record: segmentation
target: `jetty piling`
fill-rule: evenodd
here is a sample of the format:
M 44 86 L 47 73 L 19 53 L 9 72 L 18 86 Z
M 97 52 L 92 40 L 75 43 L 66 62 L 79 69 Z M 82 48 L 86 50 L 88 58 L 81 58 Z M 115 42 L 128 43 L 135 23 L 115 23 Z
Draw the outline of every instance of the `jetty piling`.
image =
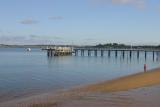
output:
M 145 51 L 145 61 L 147 58 L 147 51 Z
M 108 57 L 110 57 L 111 53 L 110 49 L 109 51 L 108 49 Z
M 91 53 L 89 49 L 88 52 L 88 56 L 91 56 Z
M 118 55 L 118 51 L 116 50 L 115 50 L 115 55 L 116 59 Z
M 155 58 L 155 53 L 154 55 L 155 52 L 153 50 L 153 62 Z
M 84 50 L 81 50 L 81 56 L 84 56 Z
M 125 51 L 123 49 L 122 54 L 124 60 L 125 55 Z
M 140 52 L 138 50 L 137 52 L 137 59 L 139 59 L 139 56 Z
M 96 57 L 97 55 L 97 50 L 94 50 L 94 53 Z
M 105 55 L 104 54 L 104 51 L 102 49 L 101 51 L 101 56 Z

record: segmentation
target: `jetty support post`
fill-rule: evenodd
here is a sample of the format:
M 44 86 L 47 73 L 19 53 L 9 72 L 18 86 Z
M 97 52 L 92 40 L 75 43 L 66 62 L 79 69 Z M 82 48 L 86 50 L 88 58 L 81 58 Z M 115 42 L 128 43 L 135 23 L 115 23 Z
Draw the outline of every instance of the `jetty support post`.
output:
M 112 50 L 108 50 L 108 57 L 110 57 L 111 51 Z
M 78 50 L 77 49 L 73 50 L 76 52 L 74 52 L 76 57 L 78 54 Z
M 139 59 L 139 53 L 140 53 L 138 49 L 137 54 L 137 59 Z
M 84 56 L 84 49 L 82 49 L 81 52 L 81 56 Z
M 94 50 L 94 53 L 96 57 L 97 55 L 97 50 Z
M 130 59 L 132 58 L 132 51 L 131 49 L 129 53 Z
M 116 59 L 118 55 L 118 51 L 116 50 L 115 50 L 115 55 Z
M 88 56 L 91 56 L 91 50 L 88 50 Z
M 101 56 L 105 55 L 104 54 L 104 51 L 102 49 L 101 51 Z
M 125 51 L 123 49 L 122 54 L 124 60 L 125 55 Z
M 49 58 L 50 54 L 50 51 L 48 49 L 47 51 L 47 55 Z
M 147 58 L 147 51 L 145 51 L 145 61 Z
M 47 50 L 47 55 L 48 57 L 52 57 L 53 53 L 54 52 L 50 49 Z
M 153 62 L 155 58 L 155 52 L 153 50 Z

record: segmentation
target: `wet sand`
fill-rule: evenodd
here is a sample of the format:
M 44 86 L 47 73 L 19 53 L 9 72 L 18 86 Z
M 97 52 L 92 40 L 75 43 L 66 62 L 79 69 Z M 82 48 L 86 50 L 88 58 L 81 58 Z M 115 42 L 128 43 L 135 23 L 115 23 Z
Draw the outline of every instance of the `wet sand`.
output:
M 83 87 L 79 89 L 80 91 L 91 92 L 111 92 L 120 91 L 124 91 L 128 90 L 142 87 L 155 85 L 160 84 L 160 68 L 156 68 L 158 69 L 155 69 L 145 72 L 138 73 L 136 74 L 123 77 L 113 80 L 107 81 L 100 83 L 95 84 Z
M 123 77 L 117 79 L 91 85 L 77 88 L 69 90 L 70 91 L 61 91 L 56 93 L 56 94 L 51 92 L 42 95 L 32 96 L 27 98 L 23 98 L 5 102 L 0 103 L 0 107 L 99 107 L 97 106 L 104 107 L 159 107 L 160 103 L 159 98 L 160 100 L 160 68 L 153 70 L 136 74 Z

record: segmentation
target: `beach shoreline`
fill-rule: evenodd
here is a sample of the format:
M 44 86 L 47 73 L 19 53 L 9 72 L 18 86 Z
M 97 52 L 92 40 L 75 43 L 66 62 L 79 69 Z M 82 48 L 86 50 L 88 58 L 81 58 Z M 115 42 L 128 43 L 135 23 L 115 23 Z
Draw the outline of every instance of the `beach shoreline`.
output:
M 85 86 L 81 87 L 78 89 L 76 89 L 76 90 L 88 92 L 109 92 L 126 91 L 132 89 L 134 89 L 144 87 L 156 85 L 160 84 L 160 68 L 157 68 L 150 70 L 134 74 L 133 74 L 126 76 L 121 77 L 114 79 L 98 83 Z
M 135 74 L 122 77 L 108 81 L 106 81 L 99 83 L 89 85 L 80 87 L 76 87 L 76 88 L 64 91 L 61 91 L 57 93 L 49 93 L 40 95 L 32 96 L 27 98 L 23 98 L 5 102 L 1 103 L 0 102 L 0 107 L 75 107 L 73 106 L 81 107 L 79 106 L 88 107 L 92 106 L 94 107 L 99 106 L 103 106 L 107 104 L 108 106 L 113 107 L 121 107 L 119 104 L 119 103 L 112 101 L 112 104 L 110 104 L 110 100 L 114 100 L 113 99 L 109 99 L 109 101 L 99 100 L 96 99 L 103 96 L 102 100 L 103 99 L 105 94 L 106 94 L 105 98 L 111 98 L 114 96 L 113 95 L 109 93 L 118 93 L 118 94 L 122 92 L 129 93 L 133 93 L 133 95 L 136 95 L 137 94 L 131 91 L 132 90 L 137 90 L 142 89 L 143 91 L 144 87 L 146 87 L 145 89 L 150 92 L 150 87 L 157 87 L 158 85 L 158 91 L 160 88 L 159 89 L 160 81 L 160 68 L 155 68 L 157 69 L 150 70 L 146 72 L 143 72 Z M 90 97 L 88 99 L 88 96 L 94 96 L 94 98 Z M 133 107 L 136 107 L 137 105 L 133 106 L 135 105 L 132 104 Z M 153 96 L 149 96 L 154 98 L 155 94 Z M 160 104 L 159 103 L 158 100 L 156 103 Z M 99 101 L 100 102 L 102 103 L 100 105 Z M 133 103 L 134 101 L 136 105 L 136 103 L 134 100 Z M 157 91 L 153 92 L 156 93 L 156 92 Z M 130 107 L 130 105 L 127 106 Z M 158 96 L 159 97 L 160 99 L 160 96 Z M 116 104 L 117 106 L 114 105 Z

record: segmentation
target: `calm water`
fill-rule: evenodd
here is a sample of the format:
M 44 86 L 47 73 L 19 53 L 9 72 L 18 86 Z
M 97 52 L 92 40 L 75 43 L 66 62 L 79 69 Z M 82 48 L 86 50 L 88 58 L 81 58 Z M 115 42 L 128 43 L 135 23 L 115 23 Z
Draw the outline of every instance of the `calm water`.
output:
M 0 51 L 0 97 L 2 98 L 6 96 L 13 97 L 17 97 L 26 95 L 32 93 L 39 93 L 46 92 L 50 90 L 56 90 L 69 88 L 75 86 L 93 83 L 101 81 L 113 79 L 118 77 L 127 75 L 132 74 L 143 71 L 143 66 L 145 62 L 148 65 L 150 69 L 158 67 L 160 64 L 159 58 L 155 54 L 155 58 L 153 61 L 152 53 L 148 53 L 146 61 L 143 54 L 145 53 L 140 53 L 140 57 L 138 60 L 135 52 L 130 60 L 129 54 L 125 54 L 125 59 L 119 51 L 118 58 L 115 57 L 114 53 L 111 53 L 111 58 L 107 57 L 107 52 L 104 57 L 96 56 L 98 57 L 90 56 L 91 57 L 83 56 L 72 56 L 56 57 L 48 58 L 45 52 L 41 51 L 41 49 L 34 49 L 30 52 L 28 52 L 22 48 L 1 48 Z

